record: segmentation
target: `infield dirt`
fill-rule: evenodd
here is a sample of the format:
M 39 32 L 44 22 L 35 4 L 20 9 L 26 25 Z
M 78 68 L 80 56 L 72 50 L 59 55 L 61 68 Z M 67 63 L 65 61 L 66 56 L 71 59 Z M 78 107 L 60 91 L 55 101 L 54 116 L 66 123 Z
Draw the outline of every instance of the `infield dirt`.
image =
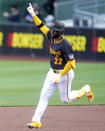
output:
M 33 115 L 35 108 L 36 107 L 0 107 L 0 131 L 36 131 L 34 130 L 41 131 L 105 131 L 105 106 L 48 106 L 48 107 L 42 119 L 42 125 L 43 125 L 41 129 L 28 129 L 26 125 L 27 123 L 31 122 L 31 119 Z

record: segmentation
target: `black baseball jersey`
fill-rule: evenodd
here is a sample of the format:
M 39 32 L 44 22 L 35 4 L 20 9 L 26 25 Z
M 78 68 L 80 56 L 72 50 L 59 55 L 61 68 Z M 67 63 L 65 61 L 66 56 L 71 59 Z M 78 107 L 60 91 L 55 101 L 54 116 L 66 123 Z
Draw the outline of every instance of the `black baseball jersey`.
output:
M 70 60 L 74 59 L 74 56 L 72 51 L 72 47 L 69 42 L 65 39 L 62 38 L 62 40 L 56 43 L 54 41 L 53 36 L 51 36 L 51 32 L 49 31 L 47 35 L 48 38 L 50 42 L 50 64 L 52 69 L 59 69 L 57 70 L 62 69 L 63 69 L 66 64 L 68 60 Z

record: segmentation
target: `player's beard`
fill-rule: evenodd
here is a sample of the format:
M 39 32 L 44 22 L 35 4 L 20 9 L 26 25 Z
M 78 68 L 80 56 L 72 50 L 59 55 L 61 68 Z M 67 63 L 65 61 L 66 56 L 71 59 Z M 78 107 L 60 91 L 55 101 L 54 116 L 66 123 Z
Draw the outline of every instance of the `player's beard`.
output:
M 62 33 L 58 32 L 55 32 L 57 33 L 53 35 L 53 38 L 56 39 L 62 36 Z

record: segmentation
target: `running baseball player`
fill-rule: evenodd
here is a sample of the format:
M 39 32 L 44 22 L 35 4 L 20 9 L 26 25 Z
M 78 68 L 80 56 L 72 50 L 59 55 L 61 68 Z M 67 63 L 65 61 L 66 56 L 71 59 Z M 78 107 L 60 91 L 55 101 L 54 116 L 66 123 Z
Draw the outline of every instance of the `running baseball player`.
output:
M 50 65 L 51 67 L 48 73 L 47 74 L 41 93 L 40 99 L 37 107 L 33 116 L 32 121 L 31 123 L 27 124 L 29 128 L 38 128 L 42 127 L 41 121 L 41 117 L 42 117 L 47 107 L 50 96 L 51 96 L 57 87 L 60 93 L 60 97 L 62 102 L 67 103 L 71 102 L 76 99 L 78 99 L 84 96 L 86 96 L 90 102 L 93 101 L 93 95 L 91 87 L 89 85 L 85 85 L 79 90 L 75 90 L 71 91 L 71 84 L 74 77 L 74 71 L 73 71 L 75 68 L 75 59 L 73 54 L 71 45 L 70 44 L 67 40 L 63 38 L 62 34 L 65 28 L 64 24 L 58 21 L 55 21 L 49 29 L 35 14 L 31 4 L 29 4 L 29 6 L 27 9 L 32 16 L 34 21 L 36 25 L 44 34 L 48 39 L 50 42 Z

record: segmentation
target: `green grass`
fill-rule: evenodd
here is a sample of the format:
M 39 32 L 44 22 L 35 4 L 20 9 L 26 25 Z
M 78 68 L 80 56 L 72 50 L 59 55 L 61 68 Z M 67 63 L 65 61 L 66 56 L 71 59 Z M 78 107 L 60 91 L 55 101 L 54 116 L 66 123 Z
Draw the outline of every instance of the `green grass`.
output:
M 22 61 L 5 61 L 1 60 L 0 63 L 0 106 L 30 106 L 37 105 L 40 95 L 41 88 L 43 87 L 44 80 L 49 69 L 49 62 L 42 62 Z M 76 100 L 71 103 L 67 104 L 70 105 L 90 105 L 105 104 L 105 64 L 103 63 L 77 63 L 76 65 L 75 76 L 72 85 L 72 90 L 76 89 L 80 89 L 83 85 L 88 83 L 89 84 L 91 85 L 95 96 L 94 102 L 90 103 L 88 102 L 87 98 L 84 97 L 79 100 Z M 49 100 L 49 105 L 65 105 L 60 100 L 59 94 L 58 90 L 56 90 Z

